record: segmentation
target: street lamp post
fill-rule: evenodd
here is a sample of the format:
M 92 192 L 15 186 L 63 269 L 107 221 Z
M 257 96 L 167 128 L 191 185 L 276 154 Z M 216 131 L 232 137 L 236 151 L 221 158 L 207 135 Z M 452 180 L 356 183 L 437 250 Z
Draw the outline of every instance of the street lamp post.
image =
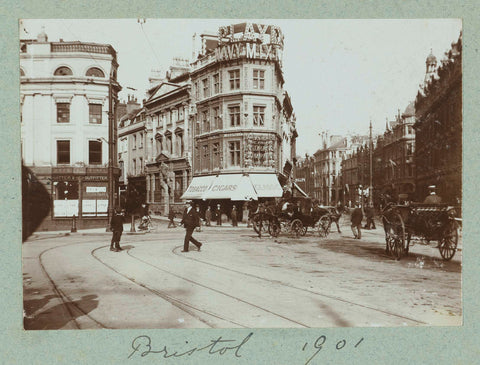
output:
M 369 128 L 370 132 L 369 137 L 369 152 L 370 168 L 369 191 L 369 205 L 371 205 L 373 201 L 373 174 L 373 162 L 372 164 L 373 158 L 373 151 L 372 130 L 372 124 L 370 120 L 370 124 Z

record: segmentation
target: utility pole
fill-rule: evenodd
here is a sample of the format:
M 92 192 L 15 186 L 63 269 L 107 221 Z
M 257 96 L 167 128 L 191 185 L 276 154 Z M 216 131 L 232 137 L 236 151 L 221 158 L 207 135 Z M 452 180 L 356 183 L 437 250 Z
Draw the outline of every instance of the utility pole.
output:
M 114 193 L 114 189 L 113 164 L 113 157 L 114 153 L 113 149 L 114 145 L 113 141 L 114 135 L 113 126 L 114 128 L 113 111 L 112 104 L 113 100 L 112 89 L 112 73 L 110 72 L 109 82 L 108 87 L 109 87 L 108 94 L 108 100 L 109 105 L 108 116 L 108 168 L 107 176 L 108 184 L 108 209 L 107 226 L 106 230 L 110 232 L 110 222 L 113 215 Z
M 370 168 L 369 191 L 369 204 L 371 205 L 373 202 L 373 163 L 372 165 L 373 157 L 373 150 L 372 129 L 372 123 L 370 119 L 370 124 L 369 128 L 370 132 L 369 135 L 369 148 Z

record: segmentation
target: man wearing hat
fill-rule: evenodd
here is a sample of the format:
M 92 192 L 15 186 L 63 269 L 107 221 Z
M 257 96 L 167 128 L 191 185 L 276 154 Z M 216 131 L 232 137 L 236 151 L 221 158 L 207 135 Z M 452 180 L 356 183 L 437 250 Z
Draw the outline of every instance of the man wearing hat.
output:
M 123 230 L 124 216 L 124 212 L 120 208 L 116 208 L 114 214 L 111 219 L 110 223 L 110 227 L 112 232 L 112 237 L 111 241 L 110 250 L 113 251 L 118 252 L 122 250 L 119 244 L 122 234 Z
M 425 198 L 424 203 L 427 204 L 441 204 L 442 202 L 442 198 L 436 194 L 436 187 L 435 185 L 431 185 L 428 187 L 429 191 L 429 195 Z
M 199 226 L 199 217 L 197 212 L 194 206 L 193 201 L 186 201 L 187 207 L 183 213 L 183 217 L 181 222 L 184 226 L 186 230 L 184 241 L 184 248 L 182 252 L 189 252 L 189 241 L 196 245 L 199 251 L 202 245 L 199 241 L 195 239 L 192 235 L 195 229 L 195 228 Z
M 220 226 L 222 225 L 222 213 L 221 206 L 219 203 L 215 212 L 217 221 L 217 225 Z

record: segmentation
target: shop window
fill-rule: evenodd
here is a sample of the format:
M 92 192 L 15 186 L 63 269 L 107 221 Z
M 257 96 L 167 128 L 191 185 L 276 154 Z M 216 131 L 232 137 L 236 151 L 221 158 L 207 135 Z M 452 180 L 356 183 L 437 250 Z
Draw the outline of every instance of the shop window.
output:
M 100 104 L 89 104 L 89 123 L 92 124 L 101 124 L 102 122 L 102 105 Z
M 78 205 L 79 193 L 78 182 L 72 177 L 67 180 L 57 181 L 53 181 L 54 190 L 53 193 L 53 213 L 55 217 L 71 217 L 74 215 L 78 216 Z
M 102 164 L 102 142 L 100 141 L 89 141 L 89 164 L 92 165 L 97 164 Z
M 239 126 L 240 126 L 240 106 L 238 106 L 228 107 L 230 119 L 230 124 L 232 127 Z
M 57 143 L 57 164 L 70 164 L 70 141 L 66 140 L 58 140 Z
M 263 70 L 253 70 L 253 88 L 256 89 L 265 89 L 265 71 Z
M 230 90 L 236 90 L 240 89 L 240 70 L 239 69 L 235 70 L 229 71 L 229 78 L 230 86 Z
M 265 112 L 265 107 L 263 106 L 254 106 L 253 109 L 253 122 L 255 126 L 264 126 Z
M 230 166 L 240 166 L 240 141 L 233 141 L 229 142 L 229 155 L 230 159 L 229 162 Z
M 58 103 L 56 104 L 57 110 L 57 123 L 69 123 L 70 121 L 70 103 Z
M 86 73 L 86 76 L 93 77 L 105 78 L 105 75 L 102 70 L 96 67 L 91 67 L 93 68 L 88 69 Z

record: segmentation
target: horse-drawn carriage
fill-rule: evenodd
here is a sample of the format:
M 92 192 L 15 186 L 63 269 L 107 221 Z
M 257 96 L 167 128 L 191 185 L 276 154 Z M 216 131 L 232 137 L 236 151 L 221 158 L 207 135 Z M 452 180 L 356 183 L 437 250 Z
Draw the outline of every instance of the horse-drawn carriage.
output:
M 406 205 L 388 204 L 382 212 L 382 219 L 385 231 L 386 245 L 386 252 L 398 260 L 404 255 L 408 254 L 410 243 L 414 241 L 425 242 L 438 241 L 438 248 L 443 259 L 448 260 L 452 259 L 457 249 L 458 239 L 458 226 L 455 207 L 442 204 L 434 204 L 413 203 Z
M 261 209 L 254 215 L 252 221 L 254 229 L 259 234 L 268 232 L 272 237 L 278 237 L 280 233 L 285 233 L 294 237 L 305 236 L 309 227 L 310 227 L 322 237 L 326 237 L 330 230 L 331 222 L 338 220 L 339 215 L 334 207 L 325 207 L 319 206 L 313 207 L 309 198 L 298 199 L 292 200 L 276 205 L 271 205 Z M 289 206 L 285 210 L 284 203 Z

